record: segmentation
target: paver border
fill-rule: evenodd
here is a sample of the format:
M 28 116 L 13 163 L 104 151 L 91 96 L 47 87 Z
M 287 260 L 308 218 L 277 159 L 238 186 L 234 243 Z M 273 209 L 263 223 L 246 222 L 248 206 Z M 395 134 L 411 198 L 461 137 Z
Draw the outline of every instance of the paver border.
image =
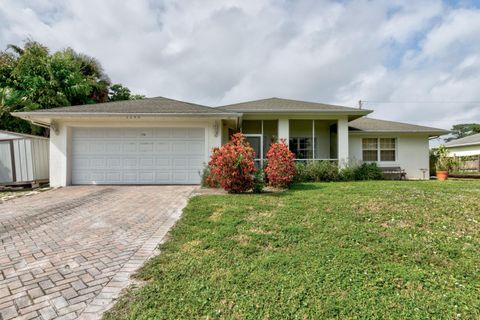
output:
M 120 269 L 100 292 L 86 307 L 79 315 L 78 319 L 87 320 L 94 320 L 101 319 L 102 315 L 113 306 L 122 291 L 130 286 L 134 281 L 130 278 L 133 273 L 141 267 L 146 261 L 160 253 L 158 245 L 164 243 L 167 239 L 167 235 L 169 231 L 179 219 L 190 198 L 196 194 L 196 188 L 193 188 L 182 201 L 181 205 L 176 207 L 168 216 L 166 220 L 161 225 L 153 234 Z

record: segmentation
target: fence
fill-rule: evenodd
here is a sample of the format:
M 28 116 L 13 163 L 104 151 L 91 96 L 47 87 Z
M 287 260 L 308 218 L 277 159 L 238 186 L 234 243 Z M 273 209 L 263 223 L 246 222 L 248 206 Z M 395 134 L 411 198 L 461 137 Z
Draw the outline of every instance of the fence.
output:
M 478 156 L 458 157 L 455 159 L 457 164 L 456 167 L 457 171 L 464 171 L 469 172 L 476 171 L 480 171 L 480 155 L 476 155 Z

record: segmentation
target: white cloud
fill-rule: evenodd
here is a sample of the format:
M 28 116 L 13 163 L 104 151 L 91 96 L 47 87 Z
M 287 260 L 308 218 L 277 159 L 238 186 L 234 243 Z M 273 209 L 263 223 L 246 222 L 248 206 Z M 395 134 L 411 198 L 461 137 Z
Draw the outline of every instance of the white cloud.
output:
M 129 86 L 133 91 L 153 96 L 159 95 L 213 105 L 273 96 L 355 105 L 359 99 L 378 101 L 480 101 L 480 9 L 464 7 L 454 7 L 435 0 L 409 2 L 384 0 L 343 2 L 307 0 L 299 1 L 257 0 L 198 1 L 110 0 L 40 0 L 0 0 L 0 47 L 5 48 L 8 43 L 19 43 L 29 36 L 56 50 L 69 46 L 99 59 L 112 80 Z M 480 106 L 471 103 L 403 104 L 366 103 L 366 107 L 375 108 L 375 116 L 387 119 L 412 122 L 449 128 L 455 122 L 480 121 Z

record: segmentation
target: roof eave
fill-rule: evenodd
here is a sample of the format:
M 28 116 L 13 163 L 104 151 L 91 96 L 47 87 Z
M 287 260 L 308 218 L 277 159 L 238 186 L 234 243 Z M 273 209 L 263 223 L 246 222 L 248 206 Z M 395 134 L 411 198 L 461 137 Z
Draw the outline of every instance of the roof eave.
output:
M 480 145 L 480 142 L 474 142 L 470 143 L 465 143 L 461 144 L 449 145 L 445 144 L 444 146 L 447 148 L 462 147 L 467 146 L 471 146 Z
M 373 110 L 365 110 L 367 109 L 361 110 L 322 110 L 314 109 L 292 110 L 275 110 L 271 109 L 265 110 L 266 109 L 250 110 L 240 109 L 231 112 L 237 112 L 245 114 L 252 113 L 281 113 L 285 114 L 294 113 L 309 113 L 332 114 L 338 114 L 365 115 L 369 114 L 373 112 Z M 228 110 L 227 108 L 223 110 Z
M 433 131 L 412 130 L 361 130 L 357 129 L 355 130 L 349 130 L 349 134 L 368 134 L 383 133 L 404 134 L 427 134 L 430 136 L 439 136 L 444 135 L 450 133 L 450 131 L 446 131 L 442 130 L 437 131 L 431 130 Z
M 46 118 L 54 118 L 87 117 L 110 117 L 129 116 L 152 117 L 193 117 L 200 116 L 198 117 L 231 118 L 237 118 L 243 115 L 240 113 L 114 113 L 92 112 L 13 112 L 12 115 L 23 119 Z

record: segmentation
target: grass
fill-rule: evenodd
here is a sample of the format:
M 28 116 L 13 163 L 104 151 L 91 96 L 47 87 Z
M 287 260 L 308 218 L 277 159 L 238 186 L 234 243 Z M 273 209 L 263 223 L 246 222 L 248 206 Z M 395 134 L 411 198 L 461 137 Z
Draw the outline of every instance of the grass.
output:
M 137 278 L 147 281 L 145 285 L 128 291 L 104 317 L 108 319 L 417 319 L 480 319 L 480 181 L 412 182 L 381 181 L 376 182 L 324 183 L 299 184 L 283 194 L 202 196 L 191 199 L 182 218 L 171 233 L 171 240 L 162 246 L 163 253 L 149 261 L 138 273 Z

